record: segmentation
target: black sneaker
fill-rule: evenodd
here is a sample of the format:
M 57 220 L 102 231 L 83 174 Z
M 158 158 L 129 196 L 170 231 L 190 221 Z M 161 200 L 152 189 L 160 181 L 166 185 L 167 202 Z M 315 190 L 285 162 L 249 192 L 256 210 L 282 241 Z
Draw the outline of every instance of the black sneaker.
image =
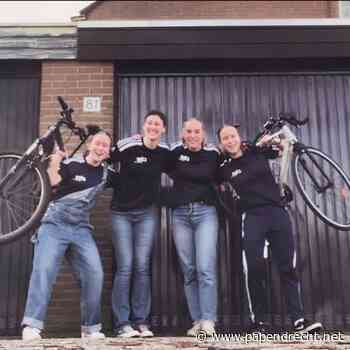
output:
M 305 319 L 300 319 L 294 322 L 294 332 L 299 333 L 315 333 L 319 332 L 323 330 L 323 325 L 319 322 L 311 322 Z

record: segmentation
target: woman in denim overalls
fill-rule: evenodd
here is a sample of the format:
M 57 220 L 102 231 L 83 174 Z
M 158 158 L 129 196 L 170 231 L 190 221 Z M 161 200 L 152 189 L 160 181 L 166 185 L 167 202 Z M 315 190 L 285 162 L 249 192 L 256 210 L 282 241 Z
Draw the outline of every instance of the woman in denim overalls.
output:
M 63 152 L 58 152 L 53 155 L 48 170 L 51 186 L 59 185 L 43 219 L 34 241 L 35 246 L 33 266 L 24 317 L 22 323 L 24 327 L 22 335 L 24 340 L 33 340 L 41 338 L 40 333 L 44 326 L 44 322 L 53 286 L 63 258 L 68 249 L 67 259 L 72 266 L 80 284 L 81 290 L 81 325 L 82 336 L 98 339 L 104 338 L 104 334 L 100 332 L 101 328 L 101 310 L 100 303 L 103 281 L 103 271 L 99 254 L 94 240 L 92 236 L 92 227 L 89 222 L 89 214 L 95 203 L 96 194 L 105 187 L 107 176 L 107 168 L 102 162 L 109 157 L 111 142 L 110 136 L 101 130 L 92 139 L 88 146 L 88 154 L 85 158 L 81 156 L 74 157 L 61 162 L 64 156 Z

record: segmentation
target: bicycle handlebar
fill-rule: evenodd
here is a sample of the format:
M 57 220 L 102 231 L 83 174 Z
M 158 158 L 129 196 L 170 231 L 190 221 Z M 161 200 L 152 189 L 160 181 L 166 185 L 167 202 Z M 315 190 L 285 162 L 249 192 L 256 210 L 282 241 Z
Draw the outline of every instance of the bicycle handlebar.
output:
M 55 124 L 50 127 L 48 131 L 44 135 L 39 138 L 39 143 L 43 146 L 45 154 L 51 154 L 54 149 L 55 140 L 58 147 L 61 151 L 65 150 L 63 141 L 61 133 L 61 127 L 64 125 L 68 127 L 72 132 L 80 138 L 80 143 L 71 154 L 70 157 L 73 156 L 86 141 L 90 135 L 93 135 L 97 133 L 102 129 L 97 125 L 89 124 L 84 128 L 78 127 L 72 119 L 72 114 L 74 110 L 68 106 L 61 96 L 58 96 L 57 99 L 62 109 L 60 113 L 61 117 Z
M 58 96 L 57 98 L 59 102 L 62 109 L 61 113 L 60 113 L 63 118 L 65 122 L 69 127 L 73 129 L 75 126 L 75 124 L 72 119 L 72 114 L 74 111 L 73 109 L 68 107 L 67 103 L 65 102 L 61 96 Z
M 57 98 L 60 104 L 63 111 L 66 111 L 68 108 L 68 106 L 65 102 L 61 96 L 58 96 Z
M 84 129 L 76 126 L 76 125 L 72 118 L 72 113 L 75 111 L 71 108 L 70 108 L 61 96 L 57 96 L 57 99 L 62 109 L 61 114 L 62 118 L 61 122 L 66 125 L 72 130 L 75 135 L 79 136 L 80 140 L 83 141 L 88 137 L 89 133 L 90 132 L 86 133 Z
M 277 118 L 271 117 L 265 122 L 263 126 L 265 130 L 269 130 L 275 127 L 276 126 L 282 126 L 284 121 L 296 127 L 304 125 L 309 121 L 308 117 L 304 119 L 300 120 L 296 119 L 295 115 L 291 113 L 279 113 L 278 117 Z
M 298 126 L 305 125 L 309 120 L 309 118 L 307 116 L 306 118 L 301 120 L 297 120 L 294 114 L 288 113 L 280 113 L 279 116 L 279 120 L 285 121 L 294 126 Z

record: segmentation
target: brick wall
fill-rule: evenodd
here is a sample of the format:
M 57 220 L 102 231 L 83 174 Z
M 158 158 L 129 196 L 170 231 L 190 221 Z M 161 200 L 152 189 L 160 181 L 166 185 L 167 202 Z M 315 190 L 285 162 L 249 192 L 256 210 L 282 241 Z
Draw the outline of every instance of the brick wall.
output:
M 113 63 L 87 63 L 56 61 L 42 63 L 41 105 L 40 110 L 40 133 L 44 132 L 50 124 L 56 120 L 59 109 L 57 95 L 64 97 L 65 101 L 75 110 L 74 119 L 81 126 L 88 123 L 95 123 L 112 132 L 113 118 Z M 70 332 L 77 334 L 80 330 L 80 300 L 78 284 L 74 278 L 70 267 L 65 261 L 53 290 L 53 296 L 49 308 L 47 317 L 46 330 L 51 333 L 58 332 L 66 334 Z M 107 327 L 111 325 L 110 317 L 111 313 L 110 300 L 112 281 L 112 273 L 113 255 L 110 231 L 109 212 L 110 192 L 107 191 L 100 195 L 95 209 L 92 214 L 92 222 L 96 229 L 95 236 L 101 256 L 105 274 L 103 297 L 103 313 L 104 323 Z M 82 113 L 83 96 L 100 96 L 102 100 L 102 113 Z M 68 142 L 68 149 L 79 140 L 73 139 Z
M 218 18 L 229 19 L 280 18 L 321 18 L 338 17 L 338 1 L 104 1 L 85 15 L 91 20 L 108 19 L 193 19 Z

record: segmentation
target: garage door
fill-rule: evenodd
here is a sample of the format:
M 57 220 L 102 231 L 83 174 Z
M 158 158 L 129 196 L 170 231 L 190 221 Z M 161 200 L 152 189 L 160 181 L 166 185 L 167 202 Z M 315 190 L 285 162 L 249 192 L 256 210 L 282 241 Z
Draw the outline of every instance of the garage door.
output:
M 319 147 L 344 166 L 345 170 L 350 173 L 349 141 L 350 133 L 350 75 L 324 73 L 302 74 L 287 73 L 277 74 L 187 74 L 153 74 L 127 73 L 116 76 L 119 100 L 115 123 L 117 135 L 123 137 L 140 132 L 144 116 L 150 109 L 160 109 L 168 115 L 169 119 L 166 141 L 171 142 L 178 140 L 183 121 L 190 117 L 197 117 L 203 121 L 207 130 L 209 140 L 215 142 L 215 131 L 224 124 L 240 123 L 243 136 L 252 139 L 266 118 L 279 112 L 292 112 L 301 118 L 310 117 L 310 125 L 295 131 L 304 143 Z M 348 270 L 350 259 L 350 238 L 348 233 L 339 232 L 317 221 L 297 194 L 290 211 L 293 219 L 306 317 L 312 319 L 316 318 L 331 329 L 350 329 L 350 300 L 347 295 L 350 288 L 350 277 Z M 163 330 L 185 328 L 189 321 L 182 285 L 182 279 L 171 235 L 172 229 L 169 213 L 162 209 L 161 225 L 154 253 L 153 266 L 153 294 L 152 323 Z M 236 227 L 222 225 L 219 242 L 219 326 L 223 328 L 241 328 L 247 320 L 244 304 L 239 232 Z M 268 267 L 269 290 L 268 297 L 269 313 L 266 318 L 277 326 L 289 324 L 280 283 L 273 264 L 266 260 Z
M 8 150 L 16 150 L 23 151 L 38 135 L 40 87 L 40 64 L 28 64 L 21 62 L 17 63 L 1 63 L 0 68 L 0 148 L 1 152 Z M 32 254 L 32 244 L 29 243 L 29 235 L 11 244 L 0 247 L 0 335 L 17 335 L 20 331 L 20 323 L 23 316 L 25 300 L 31 268 Z

